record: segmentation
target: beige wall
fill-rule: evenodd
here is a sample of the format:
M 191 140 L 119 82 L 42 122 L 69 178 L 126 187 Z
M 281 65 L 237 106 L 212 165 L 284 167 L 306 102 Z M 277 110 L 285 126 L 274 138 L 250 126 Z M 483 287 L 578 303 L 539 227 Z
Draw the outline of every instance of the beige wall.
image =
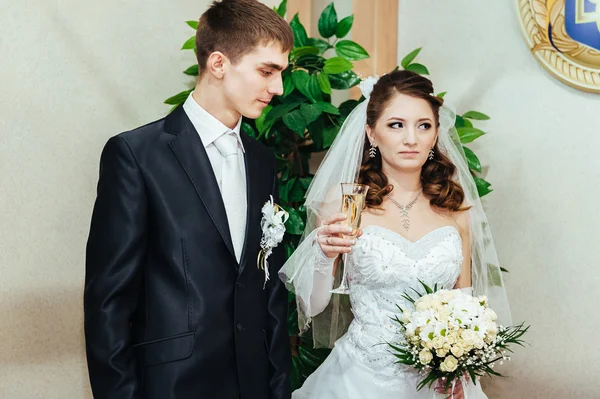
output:
M 178 51 L 182 44 L 193 32 L 183 21 L 197 18 L 208 4 L 208 0 L 129 0 L 78 1 L 74 0 L 0 0 L 0 165 L 0 399 L 76 399 L 89 397 L 83 346 L 82 319 L 82 293 L 84 273 L 84 253 L 95 189 L 101 147 L 110 136 L 161 117 L 170 109 L 161 101 L 185 88 L 190 79 L 180 73 L 194 63 L 193 53 Z
M 510 377 L 499 381 L 488 391 L 492 398 L 600 398 L 600 382 L 596 368 L 600 361 L 600 348 L 588 340 L 599 330 L 600 278 L 598 247 L 600 161 L 597 154 L 600 143 L 600 96 L 581 92 L 564 85 L 545 72 L 532 57 L 521 35 L 513 1 L 471 1 L 399 0 L 399 57 L 418 47 L 425 47 L 419 59 L 430 68 L 437 91 L 449 91 L 448 98 L 463 112 L 473 108 L 487 113 L 494 119 L 482 125 L 490 134 L 478 140 L 474 146 L 483 162 L 490 166 L 488 176 L 495 189 L 485 202 L 501 260 L 511 272 L 506 279 L 515 321 L 528 321 L 533 326 L 528 338 L 533 347 L 517 351 L 512 367 L 504 369 Z

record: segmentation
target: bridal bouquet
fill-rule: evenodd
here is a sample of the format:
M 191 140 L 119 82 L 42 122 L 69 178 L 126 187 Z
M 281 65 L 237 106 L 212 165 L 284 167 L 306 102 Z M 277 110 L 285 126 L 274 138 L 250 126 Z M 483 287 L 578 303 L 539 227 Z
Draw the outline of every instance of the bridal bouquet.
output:
M 495 363 L 510 359 L 508 352 L 512 352 L 510 346 L 514 344 L 523 346 L 524 341 L 520 339 L 530 328 L 523 325 L 508 327 L 499 326 L 496 322 L 497 318 L 496 313 L 488 306 L 486 296 L 474 297 L 460 290 L 438 290 L 437 285 L 432 289 L 421 281 L 426 292 L 423 296 L 415 290 L 419 296 L 416 300 L 406 293 L 403 297 L 414 305 L 414 310 L 404 310 L 399 307 L 402 315 L 394 318 L 401 329 L 405 342 L 398 344 L 388 343 L 400 363 L 414 367 L 426 377 L 418 385 L 418 391 L 426 386 L 430 387 L 435 381 L 443 380 L 446 390 L 467 374 L 475 385 L 477 379 L 484 374 L 502 376 L 493 370 Z

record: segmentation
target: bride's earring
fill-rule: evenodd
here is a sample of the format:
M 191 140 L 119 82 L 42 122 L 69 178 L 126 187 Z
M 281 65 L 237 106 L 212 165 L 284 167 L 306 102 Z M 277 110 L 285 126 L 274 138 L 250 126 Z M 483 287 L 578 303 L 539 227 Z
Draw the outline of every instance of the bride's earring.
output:
M 377 150 L 377 148 L 372 142 L 370 147 L 369 154 L 370 158 L 375 158 Z
M 428 155 L 429 160 L 433 160 L 434 156 L 434 149 L 432 148 L 429 153 L 429 157 Z

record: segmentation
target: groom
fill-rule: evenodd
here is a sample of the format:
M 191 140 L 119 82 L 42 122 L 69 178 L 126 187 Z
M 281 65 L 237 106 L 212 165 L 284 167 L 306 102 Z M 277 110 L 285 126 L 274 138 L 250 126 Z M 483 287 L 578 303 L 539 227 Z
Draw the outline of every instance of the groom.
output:
M 271 9 L 255 0 L 225 0 L 213 3 L 200 19 L 196 40 L 199 74 L 197 86 L 185 103 L 164 119 L 111 138 L 103 150 L 100 165 L 100 175 L 87 248 L 84 302 L 86 350 L 92 390 L 96 399 L 277 399 L 290 397 L 289 371 L 290 355 L 287 328 L 287 290 L 278 278 L 271 278 L 263 289 L 266 274 L 256 266 L 261 237 L 261 207 L 271 196 L 278 197 L 275 157 L 270 150 L 240 131 L 241 117 L 257 118 L 273 97 L 283 93 L 281 72 L 287 67 L 293 36 L 288 24 Z M 274 277 L 284 260 L 280 246 L 268 260 Z

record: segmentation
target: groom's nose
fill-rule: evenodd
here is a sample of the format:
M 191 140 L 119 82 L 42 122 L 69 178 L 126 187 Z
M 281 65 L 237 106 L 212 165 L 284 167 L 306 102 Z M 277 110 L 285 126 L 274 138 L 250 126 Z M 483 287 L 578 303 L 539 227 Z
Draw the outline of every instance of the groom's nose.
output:
M 276 79 L 273 79 L 270 83 L 268 88 L 268 92 L 272 95 L 277 96 L 281 96 L 283 93 L 283 85 L 282 78 L 281 76 Z

